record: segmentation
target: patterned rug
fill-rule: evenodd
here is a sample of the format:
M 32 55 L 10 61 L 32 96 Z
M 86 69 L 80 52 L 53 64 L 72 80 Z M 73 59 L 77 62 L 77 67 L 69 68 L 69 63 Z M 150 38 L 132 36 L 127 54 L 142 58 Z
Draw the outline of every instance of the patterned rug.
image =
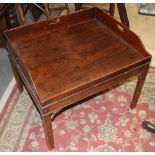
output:
M 72 108 L 66 110 L 56 117 L 52 124 L 53 125 L 55 144 L 55 149 L 52 151 L 130 151 L 155 151 L 155 134 L 150 133 L 145 130 L 141 126 L 143 120 L 148 120 L 155 123 L 155 68 L 150 68 L 140 99 L 136 108 L 133 111 L 129 108 L 133 93 L 135 88 L 136 78 L 133 78 L 114 89 L 108 92 L 103 93 Z M 0 151 L 49 151 L 46 145 L 45 138 L 40 117 L 29 96 L 25 90 L 20 96 L 18 89 L 14 89 L 15 92 L 4 115 L 0 120 Z

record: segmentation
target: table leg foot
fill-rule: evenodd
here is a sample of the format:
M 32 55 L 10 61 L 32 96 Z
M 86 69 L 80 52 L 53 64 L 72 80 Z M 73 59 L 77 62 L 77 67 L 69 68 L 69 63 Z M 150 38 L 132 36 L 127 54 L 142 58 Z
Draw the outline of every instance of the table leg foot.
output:
M 138 75 L 138 79 L 135 91 L 132 101 L 131 105 L 131 109 L 135 108 L 136 106 L 141 93 L 142 88 L 145 80 L 146 76 L 148 70 L 147 70 L 143 72 Z
M 46 142 L 48 146 L 49 150 L 55 149 L 54 148 L 54 142 L 53 133 L 52 126 L 51 115 L 46 115 L 48 116 L 42 116 L 42 120 L 44 131 L 45 132 Z

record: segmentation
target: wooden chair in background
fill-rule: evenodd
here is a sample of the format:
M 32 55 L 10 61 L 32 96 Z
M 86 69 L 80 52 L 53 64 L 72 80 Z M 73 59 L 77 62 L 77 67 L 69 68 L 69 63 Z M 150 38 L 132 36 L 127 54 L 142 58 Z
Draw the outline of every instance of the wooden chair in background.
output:
M 61 12 L 65 10 L 67 11 L 67 15 L 70 11 L 67 3 L 64 4 L 64 6 L 54 7 L 50 7 L 48 3 L 39 4 L 37 3 L 30 3 L 28 4 L 16 4 L 16 9 L 18 13 L 18 17 L 21 24 L 25 24 L 26 22 L 26 15 L 28 11 L 29 11 L 32 16 L 33 20 L 33 21 L 37 21 L 42 14 L 45 15 L 45 16 L 47 19 L 60 15 Z M 37 10 L 36 9 L 34 13 L 34 8 L 38 9 Z M 38 10 L 39 11 L 38 14 L 36 11 Z M 33 15 L 37 13 L 38 15 Z
M 117 5 L 118 10 L 119 14 L 122 24 L 127 25 L 125 26 L 129 27 L 129 22 L 126 9 L 125 3 L 110 3 L 109 5 L 109 9 L 108 10 L 104 10 L 111 15 L 113 18 L 115 10 L 115 5 Z M 83 8 L 83 3 L 75 3 L 75 11 L 77 11 Z

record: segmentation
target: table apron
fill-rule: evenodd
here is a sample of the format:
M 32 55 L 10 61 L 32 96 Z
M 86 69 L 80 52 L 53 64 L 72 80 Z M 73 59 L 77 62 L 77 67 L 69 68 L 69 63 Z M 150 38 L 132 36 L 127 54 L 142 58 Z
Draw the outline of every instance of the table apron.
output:
M 127 77 L 129 78 L 133 76 L 137 76 L 143 72 L 147 70 L 148 70 L 150 62 L 146 63 L 133 69 L 131 69 L 123 73 L 108 79 L 101 82 L 93 86 L 82 90 L 69 96 L 62 99 L 56 102 L 50 103 L 43 107 L 43 115 L 46 115 L 54 113 L 58 111 L 63 108 L 75 103 L 90 96 L 105 90 L 109 88 L 111 88 L 115 87 L 119 84 L 120 84 L 127 79 Z
M 20 63 L 16 60 L 17 59 L 13 57 L 11 53 L 8 54 L 10 60 L 14 65 L 21 78 L 23 83 L 24 83 L 25 87 L 27 90 L 30 96 L 33 100 L 33 101 L 35 104 L 37 108 L 42 115 L 43 111 L 41 105 L 40 107 L 40 102 L 34 90 L 34 88 L 32 88 L 32 86 L 29 81 L 26 75 L 25 76 L 25 72 L 19 64 Z

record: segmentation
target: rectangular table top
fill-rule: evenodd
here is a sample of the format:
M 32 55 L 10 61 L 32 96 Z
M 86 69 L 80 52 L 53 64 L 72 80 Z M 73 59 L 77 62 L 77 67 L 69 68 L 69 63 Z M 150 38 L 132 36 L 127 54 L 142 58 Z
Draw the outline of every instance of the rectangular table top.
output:
M 146 55 L 141 53 L 137 50 L 133 48 L 119 36 L 110 30 L 106 25 L 96 18 L 92 18 L 83 22 L 73 25 L 65 27 L 52 27 L 48 29 L 44 28 L 44 24 L 41 25 L 39 30 L 37 26 L 36 31 L 35 30 L 35 26 L 30 30 L 29 26 L 26 26 L 22 29 L 21 27 L 18 31 L 18 28 L 13 30 L 14 34 L 8 31 L 6 35 L 13 50 L 13 55 L 15 55 L 24 69 L 27 73 L 35 89 L 41 103 L 44 105 L 45 102 L 51 102 L 62 98 L 77 92 L 81 89 L 91 86 L 102 80 L 105 80 L 108 76 L 113 75 L 123 70 L 140 62 L 145 59 Z

